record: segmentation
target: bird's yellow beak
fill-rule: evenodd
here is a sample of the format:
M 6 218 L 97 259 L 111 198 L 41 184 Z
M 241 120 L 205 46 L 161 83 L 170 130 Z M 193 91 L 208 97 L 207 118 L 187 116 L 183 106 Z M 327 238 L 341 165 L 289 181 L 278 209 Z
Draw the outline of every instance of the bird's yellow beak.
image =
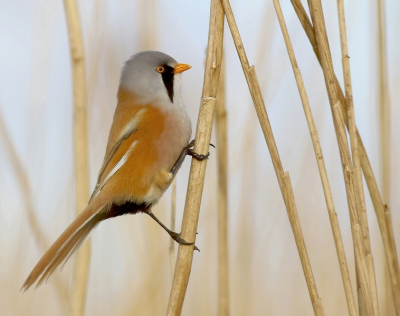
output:
M 174 73 L 176 74 L 177 73 L 181 73 L 193 67 L 189 66 L 191 65 L 185 64 L 177 64 L 174 69 Z

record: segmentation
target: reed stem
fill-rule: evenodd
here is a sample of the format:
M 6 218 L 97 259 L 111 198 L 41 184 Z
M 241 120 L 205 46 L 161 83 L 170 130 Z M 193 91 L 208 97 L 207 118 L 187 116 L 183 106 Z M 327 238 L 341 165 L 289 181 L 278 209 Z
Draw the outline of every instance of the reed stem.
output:
M 76 0 L 64 0 L 64 5 L 68 30 L 71 59 L 72 74 L 74 111 L 74 150 L 75 172 L 76 204 L 76 214 L 78 215 L 87 205 L 89 197 L 88 151 L 87 134 L 87 100 L 86 77 L 85 61 L 82 34 L 77 4 Z M 85 312 L 85 306 L 90 260 L 90 238 L 82 246 L 75 256 L 73 280 L 71 293 L 70 316 L 82 316 Z
M 217 159 L 218 181 L 218 271 L 219 275 L 218 282 L 219 293 L 218 302 L 218 316 L 229 316 L 229 292 L 228 237 L 228 182 L 227 178 L 228 170 L 227 126 L 227 115 L 225 103 L 225 64 L 223 58 L 222 62 L 220 80 L 218 88 L 218 98 L 216 106 L 216 143 Z
M 357 131 L 355 120 L 352 87 L 347 42 L 344 7 L 343 0 L 337 0 L 339 21 L 342 61 L 345 89 L 348 121 L 348 128 L 350 136 L 354 173 L 355 171 L 355 195 L 358 214 L 362 229 L 364 252 L 366 259 L 368 268 L 371 291 L 375 315 L 379 315 L 378 298 L 376 284 L 376 280 L 373 257 L 371 251 L 371 247 L 365 201 L 359 153 L 359 149 L 357 137 L 356 135 Z
M 32 231 L 34 237 L 33 238 L 41 251 L 45 251 L 50 246 L 41 229 L 37 216 L 35 212 L 33 198 L 31 188 L 29 182 L 28 175 L 12 141 L 11 136 L 6 126 L 2 113 L 0 111 L 0 138 L 2 146 L 9 157 L 10 163 L 21 191 L 24 197 L 23 202 L 27 217 L 28 225 Z M 61 302 L 67 307 L 68 301 L 69 289 L 60 277 L 57 275 L 54 282 L 56 290 Z
M 214 116 L 216 105 L 216 99 L 221 66 L 223 41 L 224 19 L 223 11 L 219 0 L 211 0 L 209 32 L 206 62 L 202 96 L 195 138 L 194 151 L 200 154 L 208 154 Z M 205 175 L 207 160 L 199 161 L 192 159 L 184 213 L 183 217 L 181 234 L 182 238 L 188 241 L 195 241 L 198 220 Z M 174 276 L 167 311 L 167 316 L 176 316 L 181 314 L 184 299 L 189 279 L 193 257 L 194 246 L 179 245 Z
M 389 270 L 391 283 L 396 309 L 397 316 L 399 315 L 400 305 L 400 272 L 398 263 L 398 258 L 395 245 L 394 248 L 390 245 L 389 234 L 385 219 L 385 209 L 371 165 L 365 148 L 358 130 L 356 131 L 359 148 L 360 161 L 361 165 L 375 211 L 380 229 L 385 251 L 386 259 Z M 319 51 L 315 47 L 317 47 L 314 29 L 300 0 L 290 0 L 311 44 L 318 60 L 321 65 L 321 59 Z M 334 81 L 341 104 L 342 108 L 342 115 L 347 126 L 348 124 L 346 104 L 346 99 L 335 75 L 334 77 Z
M 172 183 L 171 198 L 171 212 L 170 225 L 170 229 L 175 232 L 175 227 L 176 207 L 176 186 L 177 186 L 176 182 L 176 178 L 175 177 Z M 169 248 L 170 267 L 171 269 L 171 277 L 173 278 L 175 266 L 175 242 L 171 237 Z
M 298 67 L 295 55 L 280 5 L 279 0 L 273 0 L 275 8 L 287 49 L 294 73 L 304 110 L 309 129 L 313 144 L 318 167 L 324 192 L 328 212 L 335 243 L 344 288 L 350 316 L 357 316 L 357 309 L 352 289 L 349 272 L 337 216 L 335 209 L 326 170 L 317 130 L 316 129 L 305 88 L 301 73 Z
M 380 145 L 380 156 L 381 160 L 380 165 L 382 190 L 381 188 L 383 203 L 389 203 L 390 201 L 390 180 L 391 176 L 390 167 L 390 152 L 391 150 L 390 145 L 391 123 L 390 115 L 391 111 L 390 96 L 388 92 L 388 75 L 386 51 L 387 46 L 386 41 L 386 22 L 385 1 L 381 0 L 377 0 L 377 12 L 378 32 L 378 62 L 379 72 L 378 79 L 379 85 L 378 89 L 379 97 Z M 390 222 L 386 221 L 386 225 L 390 224 L 391 226 L 387 226 L 388 230 L 389 240 L 391 244 L 392 252 L 397 254 L 396 248 L 390 236 L 392 228 L 391 219 Z M 395 298 L 395 312 L 397 316 L 400 316 L 400 308 L 399 303 Z M 385 210 L 386 219 L 391 218 L 389 209 L 386 204 L 385 205 Z M 394 291 L 386 291 L 388 296 Z M 396 264 L 398 267 L 398 260 L 396 255 Z M 398 276 L 398 280 L 400 281 L 400 276 Z
M 255 71 L 254 66 L 250 67 L 234 16 L 230 4 L 229 0 L 221 0 L 224 10 L 242 66 L 249 88 L 257 114 L 259 119 L 270 154 L 285 204 L 294 235 L 307 285 L 309 292 L 315 315 L 320 316 L 325 314 L 319 297 L 305 245 L 298 217 L 293 193 L 288 173 L 284 173 L 282 165 L 265 106 L 258 81 Z
M 351 223 L 352 227 L 359 224 L 359 213 L 357 209 L 357 201 L 360 201 L 359 195 L 359 191 L 355 190 L 354 183 L 357 179 L 352 166 L 351 158 L 345 128 L 343 122 L 341 113 L 336 113 L 336 109 L 341 105 L 338 94 L 328 41 L 323 14 L 322 5 L 319 0 L 309 0 L 311 16 L 314 26 L 315 35 L 321 60 L 321 64 L 324 75 L 333 117 L 334 125 L 340 153 L 342 164 Z M 361 236 L 353 234 L 353 243 L 356 259 L 356 271 L 361 291 L 359 297 L 359 311 L 364 315 L 375 315 L 369 275 Z M 358 229 L 351 232 L 358 234 Z M 357 244 L 361 241 L 361 245 Z

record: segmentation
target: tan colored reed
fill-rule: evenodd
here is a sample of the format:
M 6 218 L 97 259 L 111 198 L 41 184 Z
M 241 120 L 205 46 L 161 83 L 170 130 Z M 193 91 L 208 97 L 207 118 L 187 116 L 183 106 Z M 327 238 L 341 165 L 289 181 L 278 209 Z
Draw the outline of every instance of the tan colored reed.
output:
M 356 205 L 354 187 L 355 176 L 354 174 L 348 147 L 348 143 L 343 120 L 340 101 L 337 101 L 333 106 L 332 112 L 334 121 L 336 128 L 337 138 L 341 157 L 348 204 L 353 240 L 353 244 L 355 257 L 358 287 L 359 307 L 360 315 L 374 315 L 375 313 L 372 297 L 369 279 L 369 273 L 364 251 L 362 237 L 362 229 L 359 220 Z
M 1 143 L 9 157 L 10 162 L 18 183 L 20 187 L 22 193 L 24 197 L 24 208 L 27 213 L 27 218 L 29 226 L 32 231 L 35 240 L 39 246 L 41 250 L 46 250 L 49 245 L 40 227 L 34 208 L 34 204 L 32 198 L 32 193 L 30 187 L 28 178 L 27 173 L 19 156 L 11 139 L 10 134 L 7 128 L 2 114 L 0 112 L 0 136 L 2 141 Z
M 74 115 L 74 149 L 76 200 L 76 213 L 78 214 L 86 207 L 89 197 L 88 151 L 87 130 L 87 110 L 86 73 L 84 51 L 81 27 L 77 4 L 76 0 L 64 0 L 64 4 L 68 31 L 71 59 L 73 89 Z M 90 239 L 88 239 L 75 256 L 73 281 L 71 292 L 70 316 L 82 316 L 85 312 L 85 304 L 90 261 Z
M 389 241 L 392 253 L 396 255 L 392 257 L 395 261 L 393 264 L 398 267 L 399 265 L 397 254 L 396 246 L 395 244 L 395 240 L 393 228 L 393 224 L 392 220 L 391 213 L 388 206 L 386 204 L 385 207 L 385 217 L 386 225 L 388 229 L 388 233 Z M 394 306 L 396 315 L 400 315 L 398 308 L 396 304 L 396 299 L 394 299 Z M 393 297 L 393 294 L 394 296 L 393 290 L 389 290 L 387 294 L 391 293 Z M 389 308 L 389 306 L 386 307 Z
M 16 179 L 23 195 L 24 208 L 27 214 L 27 219 L 29 226 L 32 231 L 35 241 L 43 252 L 50 246 L 41 229 L 35 212 L 32 194 L 27 173 L 20 158 L 12 141 L 1 112 L 0 114 L 0 137 L 2 145 L 9 158 Z M 65 283 L 61 280 L 60 276 L 55 276 L 55 286 L 58 296 L 64 304 L 68 295 L 68 289 Z
M 357 198 L 360 202 L 360 192 L 354 189 L 354 184 L 357 180 L 357 176 L 352 165 L 349 147 L 347 141 L 345 128 L 341 118 L 341 113 L 336 113 L 336 110 L 340 104 L 330 52 L 325 26 L 323 14 L 322 5 L 319 0 L 311 0 L 309 3 L 311 16 L 314 26 L 315 35 L 321 60 L 321 64 L 325 79 L 329 100 L 331 107 L 336 135 L 338 142 L 342 164 L 351 223 L 353 235 L 353 243 L 356 260 L 356 271 L 360 287 L 359 300 L 359 309 L 361 314 L 366 315 L 375 315 L 374 304 L 369 275 L 369 271 L 364 253 L 364 247 L 362 241 L 362 236 L 359 236 L 359 213 L 357 209 Z
M 288 173 L 284 173 L 282 165 L 268 117 L 258 81 L 255 71 L 254 66 L 250 66 L 248 61 L 236 22 L 233 15 L 229 0 L 221 0 L 222 4 L 242 66 L 256 110 L 264 135 L 271 157 L 286 207 L 298 250 L 315 315 L 324 315 L 323 308 L 319 297 L 305 245 L 299 221 L 293 193 Z
M 176 178 L 174 178 L 174 179 L 171 186 L 172 187 L 171 192 L 171 208 L 170 225 L 170 229 L 175 232 L 175 227 L 176 207 L 176 189 L 177 185 L 176 182 Z M 170 261 L 171 277 L 173 278 L 175 266 L 175 242 L 171 237 L 169 248 L 169 257 Z
M 371 165 L 360 136 L 357 134 L 360 146 L 360 152 L 361 164 L 365 178 L 378 220 L 385 251 L 386 259 L 389 270 L 394 302 L 395 303 L 396 313 L 399 313 L 400 301 L 400 275 L 398 257 L 394 240 L 391 243 L 390 236 L 390 229 L 393 230 L 393 228 L 388 228 L 385 213 L 385 206 L 383 203 Z M 386 212 L 390 212 L 389 208 L 386 208 Z
M 385 28 L 386 18 L 384 1 L 378 0 L 376 14 L 377 12 L 378 34 L 378 62 L 379 72 L 378 76 L 379 112 L 380 138 L 380 157 L 381 163 L 380 167 L 381 173 L 381 185 L 382 198 L 384 203 L 390 203 L 390 144 L 391 121 L 390 119 L 391 107 L 389 94 L 387 88 L 388 84 L 388 75 L 386 55 L 386 35 Z M 395 300 L 395 312 L 397 316 L 400 316 L 400 307 Z M 395 246 L 395 244 L 391 245 L 393 253 L 397 253 Z M 388 227 L 389 238 L 391 238 L 390 234 L 394 227 Z M 387 296 L 391 295 L 393 291 L 387 290 Z M 390 220 L 385 223 L 392 225 Z M 389 210 L 389 216 L 385 219 L 391 218 Z M 386 214 L 386 204 L 385 206 L 385 216 Z M 385 278 L 385 282 L 390 279 Z
M 380 229 L 385 251 L 387 263 L 389 268 L 391 282 L 396 309 L 400 306 L 400 273 L 398 264 L 397 253 L 390 245 L 388 229 L 386 225 L 384 210 L 384 206 L 370 162 L 359 132 L 357 130 L 357 136 L 361 166 L 369 191 L 374 207 Z M 291 0 L 293 6 L 312 46 L 314 48 L 316 47 L 316 42 L 314 29 L 304 9 L 300 0 Z M 342 107 L 342 114 L 347 127 L 348 125 L 346 104 L 346 100 L 336 77 L 335 75 L 334 80 Z M 321 64 L 321 58 L 318 49 L 314 49 L 315 54 Z
M 382 194 L 384 203 L 389 203 L 390 199 L 390 192 L 389 188 L 390 182 L 389 158 L 390 154 L 390 148 L 389 143 L 391 125 L 390 118 L 390 102 L 387 89 L 388 75 L 386 56 L 385 16 L 384 0 L 377 0 L 378 39 L 379 44 L 378 51 L 379 79 L 379 111 L 380 129 L 381 133 L 380 138 L 381 167 L 382 181 Z
M 344 5 L 343 0 L 337 0 L 340 32 L 340 37 L 342 56 L 342 61 L 345 89 L 348 121 L 348 128 L 350 136 L 351 147 L 355 177 L 354 185 L 357 208 L 360 223 L 362 228 L 364 252 L 368 268 L 370 285 L 375 315 L 379 315 L 378 300 L 375 271 L 374 264 L 374 260 L 371 251 L 371 247 L 366 209 L 364 191 L 363 187 L 359 152 L 357 134 L 356 136 L 357 130 L 355 119 L 352 88 L 347 42 L 347 38 L 345 20 Z
M 311 111 L 305 88 L 300 70 L 298 67 L 296 59 L 289 35 L 279 2 L 278 0 L 273 0 L 277 15 L 281 28 L 294 73 L 300 95 L 313 144 L 318 167 L 324 192 L 328 212 L 335 244 L 345 292 L 350 316 L 357 316 L 357 309 L 352 289 L 349 272 L 337 216 L 335 209 L 326 170 L 317 130 L 316 129 Z
M 229 281 L 228 246 L 228 163 L 227 130 L 227 115 L 225 103 L 225 63 L 223 58 L 222 63 L 220 79 L 217 96 L 216 113 L 215 117 L 216 121 L 216 143 L 217 159 L 218 181 L 218 287 L 219 291 L 218 302 L 218 316 L 227 316 L 230 314 L 229 309 Z
M 293 232 L 296 242 L 303 268 L 304 273 L 308 287 L 315 315 L 324 315 L 323 307 L 317 291 L 311 268 L 309 261 L 307 252 L 303 237 L 294 197 L 290 179 L 288 172 L 285 172 L 282 178 L 284 186 L 284 195 L 287 205 L 288 203 L 287 209 L 288 215 Z
M 207 154 L 211 137 L 212 127 L 216 104 L 216 100 L 221 64 L 224 26 L 223 11 L 219 0 L 211 0 L 209 35 L 203 89 L 196 132 L 194 150 L 200 154 Z M 196 236 L 196 232 L 199 214 L 207 160 L 199 161 L 192 159 L 186 200 L 182 224 L 181 237 L 188 241 L 194 241 Z M 179 247 L 172 287 L 167 310 L 167 316 L 173 316 L 180 315 L 182 308 L 188 283 L 193 257 L 194 246 L 180 245 Z

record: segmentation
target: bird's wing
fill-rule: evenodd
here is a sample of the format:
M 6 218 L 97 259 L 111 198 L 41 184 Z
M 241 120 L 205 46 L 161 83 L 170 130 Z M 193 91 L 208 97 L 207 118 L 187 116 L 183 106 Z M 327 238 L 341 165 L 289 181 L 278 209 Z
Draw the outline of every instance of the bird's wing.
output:
M 39 261 L 23 285 L 22 290 L 27 290 L 34 283 L 38 280 L 37 286 L 41 285 L 55 270 L 59 265 L 66 262 L 71 255 L 75 252 L 98 223 L 106 218 L 106 214 L 110 206 L 110 201 L 105 196 L 101 196 L 100 192 L 109 179 L 121 168 L 138 142 L 136 132 L 139 128 L 141 117 L 144 113 L 143 109 L 132 107 L 133 110 L 122 112 L 125 115 L 115 115 L 103 164 L 100 171 L 96 187 L 93 193 L 88 206 L 81 213 L 60 236 Z
M 136 141 L 134 141 L 118 162 L 114 165 L 112 169 L 108 168 L 110 163 L 113 159 L 114 156 L 123 143 L 129 139 L 138 129 L 142 117 L 146 110 L 146 108 L 137 107 L 133 107 L 129 112 L 130 115 L 115 115 L 111 129 L 105 157 L 101 169 L 100 169 L 96 185 L 89 202 L 99 193 L 106 183 L 118 170 L 124 163 L 136 144 Z M 125 111 L 119 111 L 119 113 L 123 113 Z

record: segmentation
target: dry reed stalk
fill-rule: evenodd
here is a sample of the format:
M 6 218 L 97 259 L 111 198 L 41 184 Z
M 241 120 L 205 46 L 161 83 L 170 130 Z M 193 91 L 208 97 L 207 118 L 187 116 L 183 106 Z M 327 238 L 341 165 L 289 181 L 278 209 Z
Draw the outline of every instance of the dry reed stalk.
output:
M 397 253 L 397 251 L 395 245 L 395 240 L 393 228 L 393 224 L 390 210 L 388 206 L 386 204 L 385 207 L 385 217 L 387 228 L 388 226 L 389 238 L 390 244 L 393 250 L 393 252 Z M 397 258 L 397 255 L 394 259 L 396 260 L 395 264 L 398 265 L 399 265 Z
M 177 186 L 176 182 L 176 178 L 175 177 L 172 183 L 171 198 L 171 210 L 170 225 L 170 229 L 175 232 L 175 227 L 176 207 L 176 186 Z M 175 241 L 171 238 L 170 242 L 169 251 L 170 265 L 171 273 L 171 277 L 173 278 L 175 266 Z
M 385 208 L 378 187 L 370 162 L 359 132 L 357 130 L 357 139 L 359 147 L 359 152 L 361 165 L 375 211 L 380 229 L 385 251 L 386 259 L 388 266 L 395 305 L 397 315 L 399 315 L 400 307 L 400 273 L 396 248 L 391 246 L 390 242 L 388 229 L 386 225 L 385 214 Z M 321 58 L 318 49 L 315 49 L 316 43 L 314 29 L 304 9 L 300 0 L 291 0 L 293 6 L 312 46 L 318 60 L 321 65 Z M 348 125 L 346 102 L 345 97 L 336 77 L 334 77 L 334 80 L 342 107 L 342 114 L 347 127 Z
M 195 152 L 202 154 L 207 154 L 211 137 L 212 127 L 216 104 L 216 98 L 218 86 L 222 55 L 223 36 L 224 24 L 224 14 L 219 0 L 211 0 L 210 19 L 207 54 L 202 96 L 196 132 L 194 148 Z M 194 241 L 196 236 L 196 232 L 199 214 L 207 160 L 199 161 L 192 159 L 186 200 L 182 224 L 181 237 L 188 241 Z M 167 311 L 167 316 L 173 316 L 180 315 L 189 279 L 193 257 L 194 246 L 180 245 L 179 247 L 175 270 Z
M 389 271 L 395 306 L 396 314 L 399 314 L 400 308 L 400 276 L 398 258 L 395 241 L 390 239 L 390 230 L 387 225 L 385 211 L 390 212 L 389 208 L 384 206 L 372 168 L 359 134 L 357 134 L 360 146 L 364 150 L 360 150 L 361 165 L 363 170 L 364 175 L 376 213 L 382 237 Z
M 386 204 L 385 207 L 385 220 L 388 231 L 390 245 L 393 253 L 395 253 L 394 260 L 396 260 L 393 264 L 397 266 L 400 264 L 397 260 L 397 252 L 395 244 L 395 240 L 393 228 L 393 224 L 392 220 L 391 213 L 388 206 Z M 393 307 L 397 316 L 399 315 L 399 311 L 398 311 L 394 295 L 394 293 L 390 285 L 388 289 L 387 286 L 388 280 L 391 285 L 390 278 L 390 274 L 388 270 L 386 270 L 385 277 L 385 285 L 386 293 L 388 297 L 390 299 L 389 297 L 393 297 L 394 302 L 394 306 L 390 306 L 388 301 L 388 303 L 386 307 L 387 315 L 389 310 L 392 312 Z
M 294 73 L 304 110 L 309 129 L 313 144 L 318 167 L 324 192 L 326 202 L 337 254 L 342 277 L 343 284 L 350 316 L 357 316 L 357 309 L 352 289 L 349 272 L 337 216 L 335 210 L 322 152 L 318 135 L 314 122 L 304 84 L 300 70 L 298 67 L 295 55 L 280 5 L 279 0 L 273 0 L 277 15 L 285 42 Z
M 4 146 L 5 150 L 9 157 L 10 162 L 18 184 L 19 184 L 22 194 L 24 197 L 23 201 L 25 205 L 24 209 L 25 209 L 27 213 L 28 221 L 30 227 L 33 233 L 35 241 L 39 244 L 40 249 L 45 250 L 49 247 L 45 237 L 42 232 L 37 218 L 34 209 L 32 197 L 32 193 L 30 187 L 27 173 L 19 156 L 13 144 L 2 114 L 0 112 L 0 136 L 2 140 L 2 145 Z
M 321 66 L 323 70 L 324 76 L 333 118 L 336 135 L 339 147 L 342 164 L 351 223 L 353 236 L 353 243 L 356 259 L 356 270 L 359 282 L 361 292 L 359 294 L 359 310 L 361 315 L 375 315 L 374 302 L 374 296 L 372 295 L 368 265 L 364 253 L 365 250 L 362 236 L 358 236 L 359 230 L 352 227 L 358 226 L 360 219 L 358 208 L 359 204 L 357 201 L 361 201 L 360 192 L 354 188 L 354 183 L 357 182 L 357 175 L 354 176 L 354 169 L 352 165 L 350 152 L 346 136 L 346 132 L 341 114 L 336 113 L 335 108 L 337 109 L 340 104 L 334 72 L 326 31 L 321 1 L 319 0 L 310 0 L 309 3 L 318 49 L 321 59 Z M 361 241 L 361 245 L 357 244 Z M 350 122 L 349 126 L 352 126 Z
M 140 31 L 138 35 L 139 35 L 139 44 L 141 50 L 153 50 L 157 49 L 159 24 L 159 16 L 158 12 L 160 7 L 157 0 L 141 0 L 137 1 L 138 5 L 137 15 L 138 25 Z
M 363 187 L 357 135 L 357 129 L 355 119 L 350 68 L 347 44 L 347 39 L 345 19 L 344 6 L 343 0 L 337 0 L 340 33 L 340 37 L 342 56 L 342 61 L 345 89 L 348 121 L 348 130 L 349 130 L 355 178 L 354 185 L 355 183 L 356 201 L 358 214 L 361 225 L 363 236 L 364 254 L 367 261 L 371 291 L 374 307 L 375 315 L 379 315 L 378 300 L 375 271 L 374 266 L 374 260 L 371 251 L 371 247 L 366 209 L 364 191 Z
M 29 226 L 33 233 L 36 242 L 41 250 L 44 251 L 50 246 L 42 232 L 34 209 L 34 205 L 28 177 L 27 173 L 24 168 L 23 164 L 12 142 L 2 114 L 0 112 L 0 137 L 2 140 L 2 144 L 8 156 L 18 184 L 19 185 L 24 198 L 22 199 L 25 205 L 24 209 L 27 213 L 27 218 Z M 59 297 L 64 302 L 66 297 L 68 297 L 68 289 L 59 276 L 55 276 L 55 286 Z
M 390 180 L 389 160 L 390 154 L 389 138 L 390 134 L 390 104 L 387 91 L 388 74 L 387 69 L 386 54 L 385 47 L 386 49 L 385 30 L 385 14 L 384 1 L 378 0 L 377 3 L 378 11 L 377 9 L 378 21 L 378 33 L 379 51 L 378 55 L 379 63 L 379 94 L 380 100 L 379 107 L 381 138 L 381 161 L 382 183 L 382 194 L 384 203 L 389 203 L 390 199 L 390 192 L 389 188 Z
M 319 297 L 308 256 L 305 245 L 298 217 L 293 193 L 288 174 L 284 174 L 283 169 L 268 117 L 258 81 L 255 71 L 254 66 L 250 67 L 232 10 L 229 0 L 221 0 L 223 7 L 243 69 L 255 107 L 271 157 L 276 174 L 292 227 L 302 266 L 309 292 L 315 315 L 324 315 L 323 308 Z
M 395 266 L 399 266 L 399 263 L 397 259 L 397 252 L 395 244 L 395 240 L 392 220 L 391 213 L 388 206 L 386 204 L 385 206 L 385 215 L 386 225 L 388 229 L 389 240 L 392 251 L 392 252 L 396 254 L 396 256 L 394 256 L 394 260 L 396 260 L 394 263 Z M 389 290 L 387 290 L 387 294 L 391 293 L 392 294 L 387 296 L 392 296 L 394 300 L 394 306 L 395 312 L 397 316 L 400 314 L 396 302 L 393 291 L 390 286 Z M 388 309 L 390 309 L 390 306 L 387 306 Z M 389 275 L 389 282 L 390 280 L 390 273 Z M 386 278 L 385 279 L 386 283 L 387 283 Z
M 384 203 L 389 203 L 390 201 L 390 154 L 390 134 L 391 128 L 390 111 L 391 113 L 389 94 L 387 90 L 388 75 L 387 68 L 386 55 L 385 12 L 384 1 L 378 0 L 377 3 L 378 37 L 378 57 L 379 73 L 378 77 L 379 85 L 378 89 L 379 97 L 379 110 L 380 132 L 380 144 L 381 172 L 382 196 Z M 395 300 L 395 307 L 396 315 L 400 316 L 400 307 Z M 390 243 L 391 241 L 392 243 L 390 234 L 393 227 L 388 226 Z M 395 244 L 391 245 L 392 251 L 396 252 Z M 393 291 L 387 290 L 387 297 L 391 291 L 393 297 Z M 385 204 L 385 215 L 387 209 Z M 388 222 L 386 216 L 386 225 Z M 385 282 L 389 279 L 385 278 Z M 388 218 L 391 218 L 390 213 Z M 397 280 L 400 281 L 400 276 Z M 398 261 L 396 256 L 396 261 Z
M 313 277 L 312 271 L 310 266 L 307 252 L 303 237 L 300 223 L 294 197 L 290 179 L 289 172 L 285 172 L 282 177 L 284 188 L 284 197 L 288 204 L 287 210 L 289 219 L 295 238 L 301 261 L 308 262 L 308 265 L 303 265 L 304 273 L 306 277 L 307 285 L 310 281 L 314 282 Z M 314 283 L 313 289 L 309 287 L 310 295 L 312 299 L 312 303 L 314 310 L 315 315 L 324 315 L 324 313 L 322 305 L 321 300 L 318 295 L 316 287 Z
M 372 298 L 369 281 L 369 273 L 363 246 L 362 235 L 362 229 L 359 221 L 356 204 L 354 188 L 354 168 L 352 167 L 348 144 L 347 137 L 341 112 L 341 105 L 339 100 L 332 106 L 332 112 L 337 138 L 342 164 L 345 184 L 349 210 L 354 251 L 358 286 L 359 306 L 360 315 L 375 315 L 375 311 Z
M 218 98 L 216 106 L 216 143 L 217 159 L 218 181 L 218 274 L 218 286 L 219 290 L 218 305 L 218 316 L 229 316 L 229 293 L 228 250 L 228 182 L 227 178 L 228 168 L 227 128 L 227 116 L 225 102 L 225 63 L 223 58 L 222 62 L 220 80 L 218 88 Z
M 88 151 L 87 134 L 87 110 L 86 73 L 83 42 L 79 16 L 76 0 L 64 0 L 64 5 L 66 17 L 69 40 L 71 59 L 73 90 L 74 114 L 74 149 L 76 200 L 76 211 L 77 215 L 86 207 L 89 197 Z M 90 260 L 90 239 L 88 239 L 75 256 L 73 281 L 71 292 L 70 315 L 75 316 L 80 316 L 84 315 Z

